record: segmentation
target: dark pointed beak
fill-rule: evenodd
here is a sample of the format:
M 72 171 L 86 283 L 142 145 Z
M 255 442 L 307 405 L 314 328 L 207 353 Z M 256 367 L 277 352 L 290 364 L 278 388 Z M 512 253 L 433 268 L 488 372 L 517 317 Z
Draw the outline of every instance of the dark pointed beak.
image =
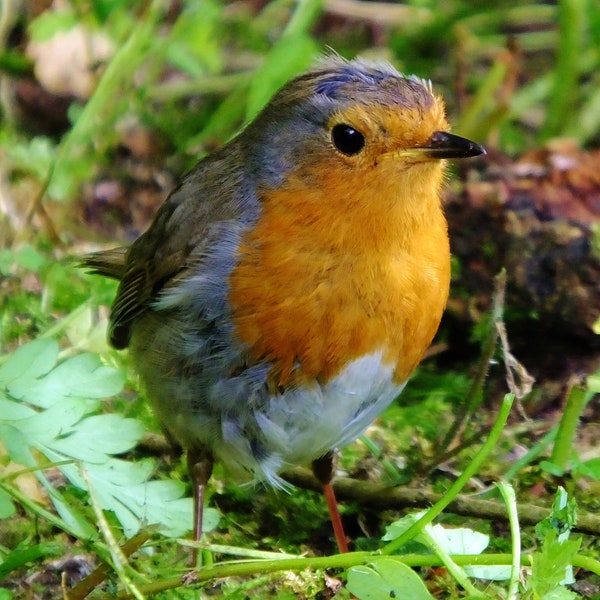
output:
M 443 131 L 437 131 L 431 136 L 426 144 L 418 148 L 426 157 L 434 159 L 455 159 L 472 157 L 486 154 L 485 150 L 480 144 L 459 136 Z

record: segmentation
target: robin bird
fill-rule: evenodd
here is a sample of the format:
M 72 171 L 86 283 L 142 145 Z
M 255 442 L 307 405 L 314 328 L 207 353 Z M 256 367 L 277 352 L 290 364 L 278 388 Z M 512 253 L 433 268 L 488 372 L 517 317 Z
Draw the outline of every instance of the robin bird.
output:
M 156 416 L 168 434 L 186 450 L 195 498 L 194 537 L 201 536 L 204 491 L 216 459 L 235 473 L 280 488 L 289 487 L 278 473 L 290 465 L 309 464 L 322 484 L 340 552 L 348 549 L 331 483 L 335 450 L 353 441 L 400 393 L 435 335 L 448 297 L 450 274 L 449 240 L 440 198 L 446 159 L 466 158 L 486 153 L 480 145 L 450 133 L 442 99 L 434 93 L 430 82 L 415 76 L 403 76 L 387 63 L 329 56 L 282 88 L 264 109 L 236 138 L 197 164 L 161 206 L 150 228 L 129 247 L 86 256 L 83 264 L 120 282 L 110 315 L 109 341 L 117 350 L 128 347 Z

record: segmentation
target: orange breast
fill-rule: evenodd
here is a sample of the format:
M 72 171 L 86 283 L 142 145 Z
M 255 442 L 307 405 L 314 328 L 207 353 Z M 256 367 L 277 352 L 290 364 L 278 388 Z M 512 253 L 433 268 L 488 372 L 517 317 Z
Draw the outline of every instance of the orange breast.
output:
M 376 351 L 383 351 L 384 360 L 394 366 L 395 383 L 404 382 L 421 359 L 436 332 L 447 299 L 450 274 L 449 250 L 446 223 L 439 202 L 442 168 L 438 162 L 414 166 L 399 179 L 397 173 L 380 171 L 370 186 L 348 173 L 331 173 L 326 182 L 315 185 L 309 174 L 290 179 L 284 189 L 264 191 L 261 217 L 255 227 L 246 235 L 239 249 L 239 260 L 230 277 L 230 303 L 235 331 L 240 341 L 247 346 L 250 361 L 272 361 L 271 381 L 275 386 L 317 379 L 323 383 L 340 372 L 349 361 Z

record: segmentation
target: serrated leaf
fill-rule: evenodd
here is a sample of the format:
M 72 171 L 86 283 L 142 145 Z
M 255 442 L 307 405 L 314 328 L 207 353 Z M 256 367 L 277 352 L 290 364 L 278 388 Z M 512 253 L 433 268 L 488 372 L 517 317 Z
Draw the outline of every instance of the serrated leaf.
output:
M 95 499 L 102 509 L 114 512 L 119 521 L 122 525 L 127 536 L 135 534 L 142 525 L 158 525 L 161 532 L 178 537 L 191 529 L 193 509 L 191 498 L 182 497 L 185 492 L 184 484 L 175 480 L 159 481 L 146 481 L 153 471 L 153 462 L 132 463 L 112 458 L 103 465 L 86 465 L 88 480 L 93 488 Z M 80 476 L 78 484 L 85 485 Z
M 136 515 L 140 520 L 142 524 L 157 525 L 162 534 L 174 537 L 182 536 L 191 530 L 193 521 L 193 498 L 184 496 L 186 486 L 178 486 L 179 482 L 171 480 L 169 481 L 151 481 L 139 487 L 146 501 L 140 506 Z M 204 508 L 203 516 L 203 531 L 208 532 L 215 528 L 219 521 L 219 512 L 215 509 Z
M 0 398 L 0 421 L 17 421 L 31 417 L 37 414 L 35 410 L 28 406 L 5 398 Z
M 2 372 L 10 384 L 11 392 L 20 402 L 0 395 L 0 436 L 12 460 L 27 467 L 35 467 L 39 464 L 30 449 L 39 450 L 51 463 L 60 463 L 59 468 L 74 486 L 84 490 L 89 487 L 80 469 L 84 468 L 101 509 L 113 511 L 127 535 L 133 535 L 143 525 L 157 525 L 161 531 L 170 535 L 181 535 L 190 529 L 192 521 L 192 500 L 184 497 L 185 487 L 180 481 L 150 481 L 155 465 L 151 459 L 134 463 L 117 459 L 113 455 L 129 451 L 144 434 L 144 427 L 139 421 L 114 414 L 96 415 L 91 413 L 99 408 L 99 399 L 112 395 L 121 389 L 123 382 L 122 373 L 103 365 L 98 357 L 87 354 L 77 355 L 56 365 L 59 347 L 52 341 L 39 341 L 19 348 L 6 362 Z M 46 489 L 68 533 L 88 540 L 97 534 L 95 527 L 74 507 L 69 504 L 40 470 L 35 473 Z M 204 526 L 207 531 L 218 522 L 218 512 L 208 510 Z M 11 508 L 3 497 L 0 509 L 7 513 Z M 23 402 L 37 405 L 38 411 Z
M 562 541 L 568 538 L 570 532 L 577 520 L 577 504 L 575 499 L 569 499 L 566 490 L 560 486 L 556 490 L 553 502 L 551 514 L 536 525 L 535 530 L 538 539 L 542 541 L 546 539 L 547 534 L 550 530 L 554 530 L 559 535 L 558 540 Z
M 7 361 L 0 369 L 0 386 L 7 387 L 10 394 L 17 399 L 21 399 L 19 392 L 20 386 L 26 385 L 49 372 L 56 363 L 58 356 L 58 344 L 52 340 L 35 340 L 16 349 L 10 356 Z
M 121 372 L 111 367 L 104 366 L 101 362 L 99 357 L 91 354 L 81 354 L 64 361 L 46 375 L 37 379 L 26 379 L 21 377 L 17 385 L 11 385 L 10 390 L 17 398 L 25 400 L 34 405 L 46 408 L 69 397 L 88 398 L 105 398 L 117 394 L 122 388 L 124 378 Z
M 36 465 L 35 461 L 28 445 L 26 436 L 22 432 L 22 431 L 13 425 L 0 422 L 0 439 L 4 445 L 12 461 L 21 465 L 29 467 Z
M 145 483 L 151 476 L 155 469 L 155 461 L 149 458 L 134 462 L 124 460 L 111 457 L 102 464 L 86 465 L 88 473 L 93 480 L 102 483 L 108 483 L 115 486 L 134 486 Z M 69 478 L 80 488 L 85 489 L 85 483 L 79 472 L 74 475 L 69 474 Z
M 191 498 L 182 498 L 186 488 L 181 482 L 173 481 L 150 481 L 135 485 L 115 486 L 112 482 L 94 477 L 95 491 L 99 483 L 104 486 L 98 498 L 103 508 L 115 512 L 119 520 L 123 524 L 126 535 L 132 535 L 138 531 L 141 526 L 158 524 L 163 533 L 167 532 L 171 535 L 178 536 L 182 535 L 191 529 L 193 514 L 193 504 Z
M 128 537 L 135 534 L 142 526 L 156 525 L 162 533 L 172 536 L 180 536 L 189 531 L 192 524 L 193 506 L 191 498 L 182 497 L 186 489 L 184 484 L 175 480 L 155 481 L 148 481 L 154 470 L 154 460 L 148 459 L 134 463 L 119 459 L 111 458 L 101 464 L 84 463 L 88 482 L 92 486 L 95 500 L 102 509 L 114 513 Z M 72 484 L 81 489 L 87 489 L 87 484 L 77 464 L 63 465 L 61 469 Z M 208 511 L 204 531 L 209 531 L 218 524 L 218 511 Z M 58 455 L 50 455 L 51 460 L 58 460 Z
M 360 600 L 381 600 L 385 598 L 392 598 L 416 600 L 433 600 L 433 598 L 418 575 L 407 566 L 399 561 L 389 558 L 383 558 L 372 562 L 370 566 L 351 567 L 348 572 L 347 589 Z
M 581 539 L 559 541 L 558 536 L 555 530 L 548 530 L 542 546 L 542 550 L 534 553 L 532 559 L 532 572 L 529 582 L 530 589 L 541 598 L 545 598 L 547 594 L 553 591 L 564 583 L 572 583 L 572 559 L 578 551 L 581 543 Z
M 88 417 L 77 424 L 73 430 L 52 442 L 53 449 L 69 457 L 80 460 L 93 463 L 105 463 L 109 455 L 123 453 L 134 447 L 141 438 L 145 430 L 141 422 L 130 418 L 125 418 L 117 414 L 106 414 Z
M 67 398 L 44 411 L 38 412 L 26 419 L 14 423 L 26 437 L 30 445 L 40 449 L 44 445 L 53 443 L 59 436 L 70 432 L 72 427 L 79 422 L 90 407 L 88 402 L 74 398 Z
M 576 593 L 562 586 L 555 589 L 543 596 L 542 600 L 574 600 L 581 597 Z

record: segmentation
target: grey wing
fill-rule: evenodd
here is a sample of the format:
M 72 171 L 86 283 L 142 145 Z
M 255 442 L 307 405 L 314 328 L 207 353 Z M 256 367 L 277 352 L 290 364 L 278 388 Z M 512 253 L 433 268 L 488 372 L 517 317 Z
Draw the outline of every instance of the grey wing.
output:
M 166 307 L 175 301 L 178 294 L 190 292 L 209 300 L 217 286 L 223 287 L 223 281 L 233 266 L 233 257 L 242 232 L 257 212 L 255 196 L 240 168 L 236 148 L 225 147 L 223 151 L 203 161 L 186 176 L 161 207 L 152 225 L 131 247 L 125 256 L 125 264 L 118 292 L 112 307 L 109 331 L 109 339 L 116 348 L 123 348 L 129 345 L 132 324 L 145 312 L 154 306 Z
M 177 206 L 182 201 L 179 197 L 181 186 L 173 193 L 161 207 L 154 221 L 148 230 L 131 246 L 127 252 L 118 291 L 112 306 L 109 329 L 109 340 L 115 348 L 122 349 L 129 345 L 132 323 L 147 310 L 162 287 L 183 268 L 190 249 L 183 236 L 174 234 L 177 224 L 174 219 Z

